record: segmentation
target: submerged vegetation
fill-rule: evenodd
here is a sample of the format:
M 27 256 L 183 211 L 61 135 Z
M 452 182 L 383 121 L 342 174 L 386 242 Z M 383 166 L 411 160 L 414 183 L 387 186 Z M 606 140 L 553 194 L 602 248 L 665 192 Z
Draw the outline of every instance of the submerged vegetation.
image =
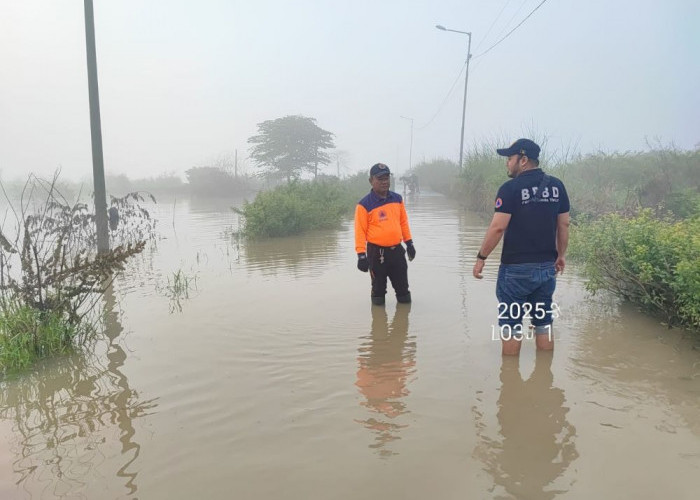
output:
M 182 301 L 190 299 L 191 292 L 197 290 L 197 274 L 187 274 L 181 269 L 171 273 L 171 276 L 167 276 L 167 281 L 165 285 L 160 285 L 156 287 L 157 292 L 169 299 L 169 303 L 170 313 L 179 312 L 183 311 Z
M 669 219 L 656 219 L 648 208 L 631 217 L 624 217 L 618 214 L 608 214 L 597 220 L 578 226 L 571 250 L 571 257 L 583 261 L 583 272 L 588 277 L 587 289 L 595 293 L 602 289 L 609 290 L 652 313 L 663 318 L 668 326 L 679 326 L 700 332 L 700 217 L 675 222 Z
M 0 226 L 0 372 L 26 367 L 38 358 L 69 349 L 76 343 L 83 344 L 89 340 L 94 332 L 89 315 L 99 310 L 99 299 L 116 272 L 123 270 L 126 262 L 144 249 L 147 239 L 153 235 L 155 221 L 138 203 L 144 199 L 136 192 L 121 198 L 112 198 L 111 203 L 119 217 L 119 222 L 112 225 L 111 237 L 112 247 L 109 251 L 97 254 L 96 249 L 95 215 L 84 202 L 69 203 L 56 188 L 56 177 L 50 182 L 31 176 L 22 191 L 17 208 L 8 197 L 9 210 L 14 216 L 14 222 Z
M 337 227 L 345 216 L 351 213 L 358 200 L 369 188 L 365 175 L 364 186 L 360 192 L 358 179 L 354 177 L 343 181 L 333 178 L 311 181 L 295 181 L 258 194 L 253 202 L 245 202 L 241 209 L 233 209 L 244 217 L 243 235 L 250 238 L 287 236 L 315 229 L 324 229 Z

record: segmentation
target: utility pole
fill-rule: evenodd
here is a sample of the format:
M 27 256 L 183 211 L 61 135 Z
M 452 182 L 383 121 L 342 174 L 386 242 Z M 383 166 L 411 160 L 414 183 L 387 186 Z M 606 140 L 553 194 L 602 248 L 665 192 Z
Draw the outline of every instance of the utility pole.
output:
M 469 72 L 469 67 L 471 56 L 470 51 L 472 36 L 470 31 L 468 34 L 468 47 L 465 77 L 464 93 L 463 102 L 462 121 L 461 128 L 459 166 L 460 172 L 463 167 L 464 141 L 465 117 L 466 113 L 467 91 Z
M 238 176 L 238 158 L 237 149 L 235 149 L 234 169 L 234 177 L 237 178 Z
M 86 45 L 90 115 L 93 170 L 95 214 L 96 216 L 97 248 L 99 254 L 109 251 L 109 243 L 106 194 L 103 156 L 97 70 L 93 4 L 92 0 L 84 0 Z
M 467 86 L 468 86 L 469 68 L 470 60 L 472 56 L 470 51 L 471 47 L 472 33 L 456 30 L 446 28 L 441 25 L 436 25 L 436 28 L 445 31 L 453 32 L 468 35 L 468 46 L 466 66 L 465 79 L 464 92 L 462 116 L 459 158 L 459 165 L 460 171 L 463 167 L 464 139 L 465 120 L 466 112 Z

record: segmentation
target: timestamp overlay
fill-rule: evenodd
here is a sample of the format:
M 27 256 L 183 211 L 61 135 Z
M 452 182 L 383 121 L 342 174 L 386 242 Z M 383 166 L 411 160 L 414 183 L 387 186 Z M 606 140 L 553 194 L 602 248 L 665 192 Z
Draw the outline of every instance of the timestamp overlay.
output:
M 556 302 L 552 302 L 549 307 L 544 303 L 540 302 L 534 303 L 507 303 L 499 302 L 497 317 L 499 324 L 491 324 L 491 340 L 531 339 L 536 335 L 547 335 L 550 341 L 555 339 L 551 320 L 552 321 L 561 317 L 562 312 L 560 307 Z M 548 315 L 551 321 L 542 325 L 540 328 L 544 330 L 535 333 L 535 322 L 541 322 L 546 319 Z M 527 329 L 523 324 L 525 320 L 529 321 L 529 326 Z

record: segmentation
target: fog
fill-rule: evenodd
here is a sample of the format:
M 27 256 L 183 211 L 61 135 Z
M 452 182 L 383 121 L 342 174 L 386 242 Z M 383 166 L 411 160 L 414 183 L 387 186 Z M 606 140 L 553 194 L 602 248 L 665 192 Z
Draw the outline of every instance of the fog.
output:
M 321 127 L 335 134 L 336 148 L 346 152 L 346 172 L 360 171 L 381 160 L 401 172 L 408 168 L 411 123 L 401 116 L 414 118 L 413 162 L 436 157 L 458 158 L 467 36 L 435 29 L 435 24 L 473 33 L 465 138 L 467 145 L 499 137 L 507 140 L 532 133 L 547 135 L 549 148 L 575 148 L 578 152 L 640 150 L 651 141 L 692 149 L 700 143 L 700 35 L 697 30 L 700 5 L 694 0 L 650 1 L 547 1 L 504 41 L 481 55 L 528 15 L 542 0 L 364 1 L 338 2 L 262 0 L 256 1 L 94 1 L 105 166 L 107 173 L 143 177 L 205 165 L 237 149 L 243 162 L 258 123 L 295 113 L 315 118 Z M 79 179 L 91 175 L 91 161 L 83 1 L 0 0 L 0 173 L 5 180 L 32 172 L 47 175 L 60 166 L 65 177 Z

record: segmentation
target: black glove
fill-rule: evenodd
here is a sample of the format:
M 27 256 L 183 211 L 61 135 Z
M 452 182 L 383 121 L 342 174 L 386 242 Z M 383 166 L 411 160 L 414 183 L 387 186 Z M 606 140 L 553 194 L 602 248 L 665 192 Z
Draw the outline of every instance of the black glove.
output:
M 406 240 L 406 249 L 408 256 L 409 261 L 411 261 L 415 258 L 416 254 L 416 250 L 415 248 L 412 240 L 408 240 L 407 242 Z
M 368 272 L 369 268 L 369 261 L 367 257 L 366 253 L 358 253 L 358 258 L 357 267 L 360 271 L 364 272 Z

